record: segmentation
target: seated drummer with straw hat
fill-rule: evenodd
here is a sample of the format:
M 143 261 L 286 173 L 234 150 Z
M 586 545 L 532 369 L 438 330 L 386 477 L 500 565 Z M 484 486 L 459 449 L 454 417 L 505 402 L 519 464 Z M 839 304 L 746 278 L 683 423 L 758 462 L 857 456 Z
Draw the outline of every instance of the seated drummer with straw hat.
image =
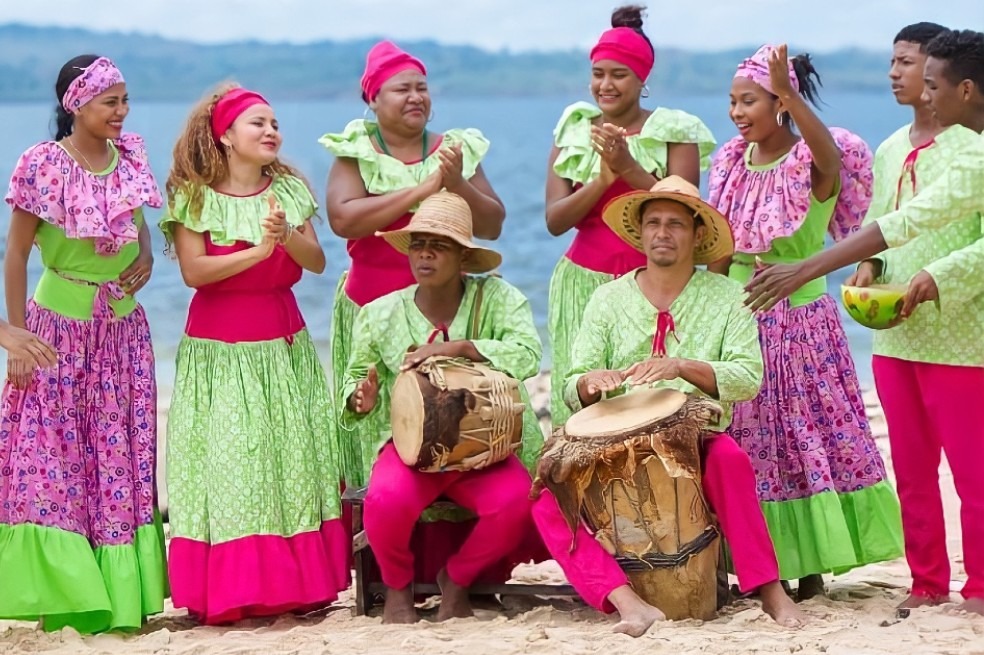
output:
M 755 318 L 744 305 L 741 284 L 722 276 L 699 269 L 694 265 L 718 260 L 733 253 L 733 242 L 726 218 L 701 200 L 697 188 L 676 175 L 658 182 L 650 191 L 636 191 L 616 198 L 606 206 L 602 218 L 624 240 L 647 256 L 647 266 L 602 286 L 591 297 L 571 352 L 572 367 L 565 388 L 565 401 L 575 411 L 598 402 L 603 396 L 650 387 L 666 387 L 715 399 L 724 409 L 721 420 L 703 440 L 703 490 L 728 543 L 742 592 L 758 591 L 765 611 L 780 624 L 796 628 L 804 617 L 781 587 L 776 556 L 756 495 L 754 472 L 747 454 L 724 431 L 730 419 L 730 403 L 754 398 L 760 388 L 763 366 Z M 533 505 L 533 518 L 546 546 L 585 601 L 603 612 L 618 611 L 621 620 L 614 629 L 637 637 L 665 615 L 635 594 L 623 570 L 580 521 L 574 537 L 554 495 L 543 490 Z
M 501 255 L 472 241 L 472 218 L 468 204 L 458 195 L 443 191 L 424 200 L 405 229 L 376 233 L 408 257 L 416 284 L 366 304 L 355 321 L 352 352 L 347 368 L 343 398 L 348 399 L 343 421 L 378 412 L 390 417 L 390 392 L 399 373 L 417 367 L 430 357 L 441 356 L 480 362 L 520 382 L 538 373 L 542 349 L 529 304 L 521 292 L 497 276 L 465 275 L 490 273 L 501 264 Z M 364 506 L 364 528 L 387 588 L 383 623 L 409 623 L 417 620 L 412 589 L 415 562 L 410 547 L 411 534 L 422 512 L 441 496 L 475 513 L 479 519 L 466 540 L 437 576 L 443 594 L 437 619 L 472 616 L 467 587 L 488 567 L 510 555 L 532 530 L 529 493 L 532 478 L 520 458 L 532 465 L 542 444 L 543 437 L 527 398 L 522 414 L 522 444 L 520 452 L 480 470 L 422 472 L 403 463 L 392 440 L 388 420 L 386 432 L 375 436 L 376 459 L 371 471 Z

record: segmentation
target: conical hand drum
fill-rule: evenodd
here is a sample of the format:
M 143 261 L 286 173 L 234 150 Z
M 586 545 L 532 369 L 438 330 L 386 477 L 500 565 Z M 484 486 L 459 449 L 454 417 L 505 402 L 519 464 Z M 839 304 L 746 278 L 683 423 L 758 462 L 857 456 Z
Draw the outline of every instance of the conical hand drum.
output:
M 392 391 L 391 414 L 392 435 L 395 447 L 403 463 L 424 472 L 459 471 L 486 467 L 505 459 L 521 447 L 524 405 L 521 401 L 518 381 L 483 364 L 457 358 L 429 357 L 414 369 L 400 373 L 397 377 Z
M 670 620 L 689 618 L 711 619 L 716 613 L 716 575 L 719 547 L 718 530 L 705 500 L 701 485 L 700 440 L 708 425 L 720 417 L 722 408 L 713 401 L 667 389 L 643 389 L 595 404 L 573 415 L 563 428 L 557 430 L 543 449 L 537 484 L 545 484 L 556 497 L 572 529 L 583 519 L 601 544 L 624 568 L 635 591 L 645 600 L 663 611 Z

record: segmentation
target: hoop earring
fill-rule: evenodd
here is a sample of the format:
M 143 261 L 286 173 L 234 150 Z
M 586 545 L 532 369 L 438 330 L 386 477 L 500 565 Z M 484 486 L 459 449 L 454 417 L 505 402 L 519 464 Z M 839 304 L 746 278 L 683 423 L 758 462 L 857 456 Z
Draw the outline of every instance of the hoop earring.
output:
M 369 116 L 369 112 L 373 112 L 373 119 L 377 118 L 376 117 L 375 113 L 368 104 L 364 111 L 363 115 L 363 119 L 366 123 L 370 121 Z
M 650 91 L 647 85 L 644 84 L 640 93 L 641 98 L 648 98 L 650 95 Z
M 427 122 L 429 123 L 434 120 L 435 114 L 434 110 L 432 108 L 432 110 L 429 117 L 428 116 Z
M 781 127 L 783 124 L 783 116 L 782 112 L 778 112 L 776 116 L 776 119 L 777 125 Z

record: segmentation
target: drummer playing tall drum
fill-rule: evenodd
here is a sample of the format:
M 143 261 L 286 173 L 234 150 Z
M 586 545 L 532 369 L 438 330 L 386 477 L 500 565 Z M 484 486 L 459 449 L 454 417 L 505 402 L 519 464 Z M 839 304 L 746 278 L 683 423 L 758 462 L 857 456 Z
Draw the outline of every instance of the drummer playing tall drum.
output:
M 539 372 L 541 346 L 528 300 L 514 287 L 495 276 L 481 277 L 463 273 L 488 273 L 499 266 L 501 255 L 472 243 L 472 214 L 463 197 L 442 191 L 424 200 L 406 228 L 376 233 L 408 257 L 416 284 L 374 300 L 359 310 L 353 333 L 354 341 L 341 393 L 347 404 L 342 420 L 379 417 L 373 424 L 386 427 L 373 437 L 372 451 L 379 453 L 371 470 L 364 508 L 365 531 L 387 588 L 383 623 L 409 623 L 416 620 L 412 588 L 415 561 L 409 547 L 413 529 L 422 512 L 441 495 L 474 512 L 479 518 L 466 540 L 437 576 L 443 593 L 438 620 L 472 615 L 467 589 L 488 567 L 509 556 L 533 528 L 530 519 L 530 476 L 523 462 L 532 465 L 544 439 L 526 397 L 521 451 L 481 470 L 422 472 L 405 464 L 391 440 L 389 399 L 398 373 L 416 368 L 431 357 L 449 357 L 483 364 L 521 382 Z M 397 405 L 399 411 L 413 412 L 412 408 Z
M 566 403 L 575 411 L 628 388 L 667 387 L 715 399 L 725 408 L 721 420 L 703 440 L 703 490 L 729 544 L 741 591 L 759 590 L 765 612 L 782 625 L 796 628 L 805 618 L 781 587 L 775 552 L 756 496 L 754 472 L 747 454 L 723 431 L 730 420 L 730 403 L 755 397 L 761 383 L 763 366 L 754 316 L 742 303 L 743 293 L 739 283 L 696 268 L 695 264 L 715 261 L 733 252 L 733 242 L 726 218 L 702 201 L 695 186 L 675 175 L 658 182 L 649 192 L 631 192 L 612 201 L 604 210 L 604 220 L 622 239 L 647 256 L 647 266 L 600 287 L 591 297 L 572 350 L 572 367 L 564 389 Z M 638 637 L 664 614 L 640 598 L 615 560 L 579 522 L 573 542 L 570 528 L 553 494 L 542 492 L 533 506 L 533 518 L 547 547 L 585 601 L 601 611 L 620 613 L 621 621 L 614 629 Z

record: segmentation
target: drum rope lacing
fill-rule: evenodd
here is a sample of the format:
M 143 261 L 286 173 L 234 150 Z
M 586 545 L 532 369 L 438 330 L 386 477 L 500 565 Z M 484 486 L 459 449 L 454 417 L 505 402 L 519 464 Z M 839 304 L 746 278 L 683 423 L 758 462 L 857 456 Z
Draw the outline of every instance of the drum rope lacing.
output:
M 497 462 L 506 458 L 513 451 L 512 434 L 516 426 L 516 415 L 522 416 L 522 411 L 526 407 L 514 403 L 511 395 L 510 380 L 504 377 L 482 377 L 480 383 L 472 388 L 471 392 L 484 398 L 489 404 L 489 426 L 460 432 L 461 438 L 485 443 L 489 449 L 488 462 Z M 434 362 L 421 367 L 433 385 L 443 391 L 447 391 L 449 387 L 442 364 Z M 442 447 L 439 452 L 435 452 L 435 465 L 444 469 L 452 451 Z M 469 363 L 461 360 L 455 360 L 456 365 L 470 368 Z M 492 434 L 487 440 L 472 436 L 486 433 Z

